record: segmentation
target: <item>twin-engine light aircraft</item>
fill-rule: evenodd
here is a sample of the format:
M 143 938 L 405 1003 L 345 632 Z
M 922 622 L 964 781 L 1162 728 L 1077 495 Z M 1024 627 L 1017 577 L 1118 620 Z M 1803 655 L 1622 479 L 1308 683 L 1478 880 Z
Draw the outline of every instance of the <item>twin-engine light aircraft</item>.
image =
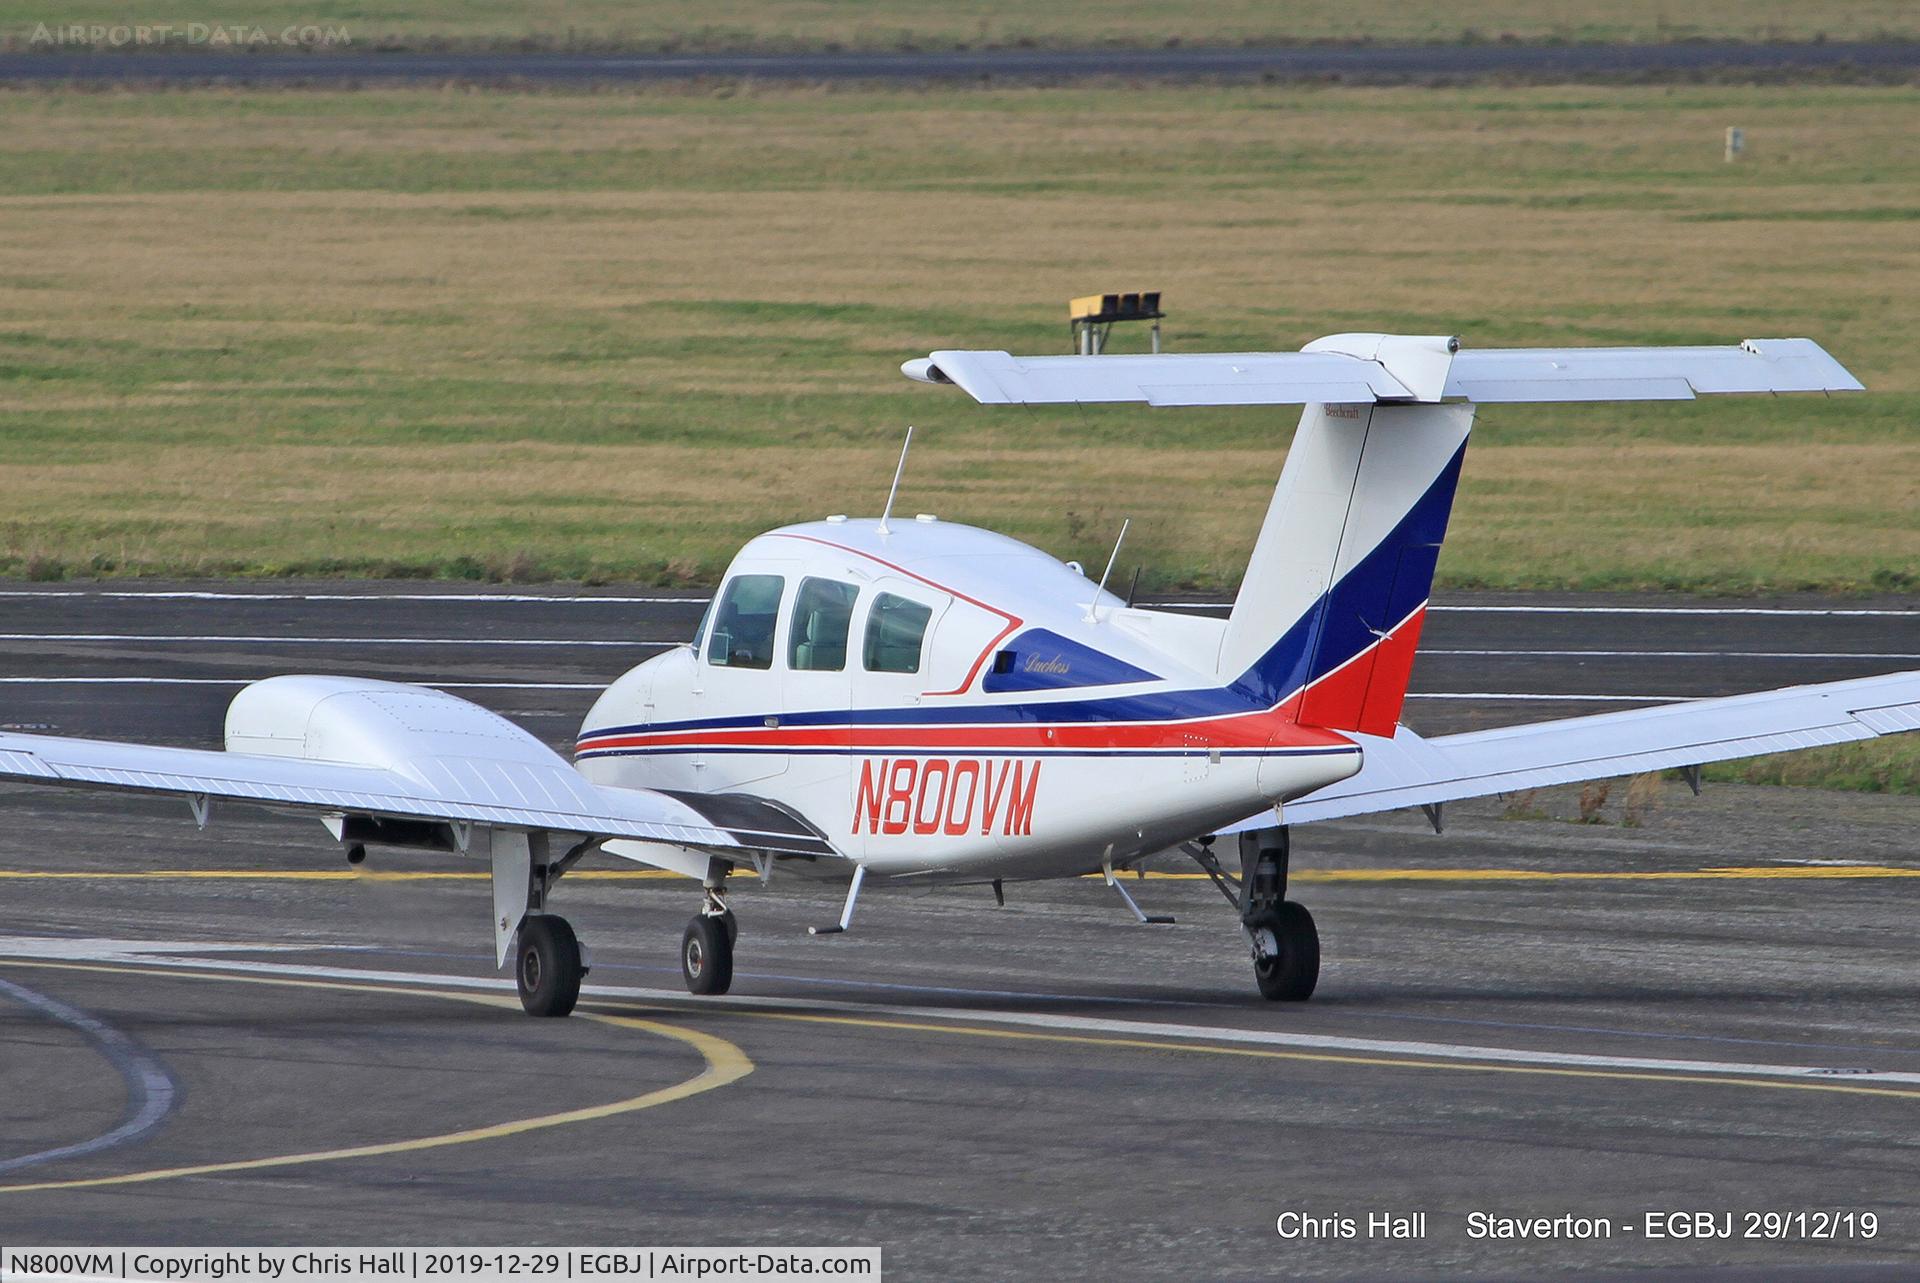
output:
M 573 1009 L 589 959 L 565 920 L 547 911 L 556 882 L 595 850 L 699 880 L 701 905 L 681 940 L 684 981 L 699 995 L 729 990 L 736 935 L 726 884 L 736 874 L 845 884 L 843 912 L 818 934 L 847 931 L 866 883 L 1002 885 L 1100 872 L 1144 922 L 1115 872 L 1170 851 L 1195 859 L 1236 910 L 1261 995 L 1305 1000 L 1319 976 L 1319 941 L 1309 910 L 1286 896 L 1292 825 L 1417 805 L 1435 822 L 1449 800 L 1920 729 L 1920 671 L 1424 740 L 1398 721 L 1477 403 L 1688 399 L 1699 393 L 1860 391 L 1854 378 L 1811 340 L 1752 340 L 1735 347 L 1462 351 L 1454 338 L 1344 333 L 1291 353 L 1016 358 L 1002 351 L 941 351 L 901 367 L 913 380 L 956 387 L 985 404 L 1144 402 L 1155 406 L 1304 404 L 1305 408 L 1231 614 L 1225 621 L 1133 607 L 1051 555 L 990 531 L 917 517 L 831 518 L 765 533 L 737 554 L 692 642 L 647 661 L 610 685 L 584 721 L 572 765 L 502 717 L 430 687 L 326 676 L 278 676 L 243 688 L 227 712 L 224 752 L 0 734 L 0 778 L 185 796 L 202 825 L 216 800 L 317 815 L 357 863 L 368 844 L 458 852 L 490 863 L 497 963 L 511 959 L 525 1010 L 556 1017 Z

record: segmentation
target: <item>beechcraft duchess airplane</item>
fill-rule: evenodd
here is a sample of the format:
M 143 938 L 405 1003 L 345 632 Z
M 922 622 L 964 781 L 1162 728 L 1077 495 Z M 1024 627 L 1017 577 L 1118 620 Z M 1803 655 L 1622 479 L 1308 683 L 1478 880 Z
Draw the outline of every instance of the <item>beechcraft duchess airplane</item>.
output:
M 1424 740 L 1397 723 L 1477 403 L 1687 399 L 1701 393 L 1861 390 L 1850 374 L 1809 339 L 1755 340 L 1733 347 L 1462 351 L 1452 338 L 1340 334 L 1287 354 L 1013 357 L 1004 352 L 938 351 L 902 371 L 992 404 L 1143 402 L 1156 406 L 1300 404 L 1306 406 L 1229 619 L 1136 609 L 1049 554 L 995 533 L 921 518 L 828 519 L 767 532 L 738 553 L 693 641 L 636 667 L 605 690 L 585 720 L 572 765 L 502 717 L 430 687 L 326 676 L 278 676 L 243 688 L 227 711 L 224 752 L 0 734 L 0 779 L 185 796 L 202 825 L 215 799 L 319 816 L 357 863 L 368 843 L 456 852 L 491 862 L 497 962 L 513 957 L 522 1005 L 535 1016 L 569 1013 L 589 964 L 568 923 L 546 911 L 556 881 L 594 850 L 699 879 L 704 897 L 681 942 L 684 979 L 695 994 L 728 990 L 736 931 L 724 888 L 733 873 L 845 883 L 844 911 L 822 934 L 847 930 L 865 882 L 1001 884 L 1102 872 L 1141 917 L 1113 873 L 1166 851 L 1193 857 L 1237 910 L 1260 992 L 1269 999 L 1305 1000 L 1316 986 L 1320 948 L 1311 914 L 1286 896 L 1290 825 L 1419 805 L 1436 821 L 1447 800 L 1920 730 L 1920 671 Z M 1213 852 L 1221 835 L 1236 835 L 1238 877 Z

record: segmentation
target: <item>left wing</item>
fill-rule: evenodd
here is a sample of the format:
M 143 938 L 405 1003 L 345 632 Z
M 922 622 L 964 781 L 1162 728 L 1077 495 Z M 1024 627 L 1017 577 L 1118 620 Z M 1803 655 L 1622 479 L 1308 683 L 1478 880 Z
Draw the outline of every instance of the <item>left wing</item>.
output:
M 1285 823 L 1304 823 L 1554 785 L 1801 749 L 1920 730 L 1920 670 L 1425 739 L 1403 727 L 1391 738 L 1354 734 L 1364 750 L 1364 766 L 1353 777 L 1283 805 Z M 1272 825 L 1271 811 L 1222 831 L 1227 832 Z

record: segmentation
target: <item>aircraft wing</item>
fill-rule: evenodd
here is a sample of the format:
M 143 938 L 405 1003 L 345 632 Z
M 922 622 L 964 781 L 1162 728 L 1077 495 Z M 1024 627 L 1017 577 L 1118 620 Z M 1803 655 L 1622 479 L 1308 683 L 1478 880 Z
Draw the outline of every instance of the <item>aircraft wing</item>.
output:
M 1143 402 L 1153 406 L 1468 401 L 1496 403 L 1690 399 L 1699 394 L 1862 391 L 1860 382 L 1809 338 L 1755 339 L 1728 346 L 1463 350 L 1451 339 L 1342 334 L 1319 340 L 1298 352 L 1017 357 L 1005 351 L 944 350 L 902 365 L 903 374 L 922 382 L 955 385 L 983 404 L 1019 404 Z
M 358 765 L 252 753 L 202 750 L 49 736 L 0 734 L 0 781 L 178 796 L 200 808 L 213 799 L 287 812 L 480 825 L 638 840 L 722 851 L 741 848 L 814 856 L 833 853 L 821 838 L 791 816 L 754 798 L 681 794 L 595 785 L 529 735 L 513 754 L 421 754 L 398 766 Z
M 1426 739 L 1402 727 L 1391 739 L 1355 734 L 1365 753 L 1363 769 L 1346 780 L 1284 805 L 1283 814 L 1290 825 L 1588 780 L 1801 749 L 1920 730 L 1920 670 Z M 1271 811 L 1220 832 L 1272 825 Z

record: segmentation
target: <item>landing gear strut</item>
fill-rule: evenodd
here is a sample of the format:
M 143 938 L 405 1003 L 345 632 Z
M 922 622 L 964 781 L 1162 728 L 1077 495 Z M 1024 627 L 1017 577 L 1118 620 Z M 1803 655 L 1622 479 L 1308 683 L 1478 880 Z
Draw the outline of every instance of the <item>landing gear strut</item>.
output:
M 557 859 L 550 858 L 548 833 L 478 828 L 464 839 L 466 849 L 490 858 L 497 964 L 513 964 L 518 993 L 525 1012 L 536 1017 L 565 1017 L 574 1010 L 590 962 L 587 952 L 566 920 L 545 911 L 547 896 L 555 882 L 594 847 L 592 840 L 583 840 Z
M 690 921 L 683 935 L 681 953 L 683 978 L 690 993 L 701 995 L 718 995 L 726 993 L 730 987 L 733 970 L 733 945 L 739 931 L 734 916 L 724 900 L 723 887 L 727 867 L 723 861 L 714 860 L 704 890 L 705 898 L 701 912 Z
M 1289 857 L 1288 831 L 1284 826 L 1240 833 L 1239 842 L 1242 869 L 1239 900 L 1242 926 L 1251 941 L 1255 978 L 1262 996 L 1273 1001 L 1303 1001 L 1310 997 L 1317 983 L 1320 957 L 1317 932 L 1312 916 L 1303 905 L 1285 899 Z

